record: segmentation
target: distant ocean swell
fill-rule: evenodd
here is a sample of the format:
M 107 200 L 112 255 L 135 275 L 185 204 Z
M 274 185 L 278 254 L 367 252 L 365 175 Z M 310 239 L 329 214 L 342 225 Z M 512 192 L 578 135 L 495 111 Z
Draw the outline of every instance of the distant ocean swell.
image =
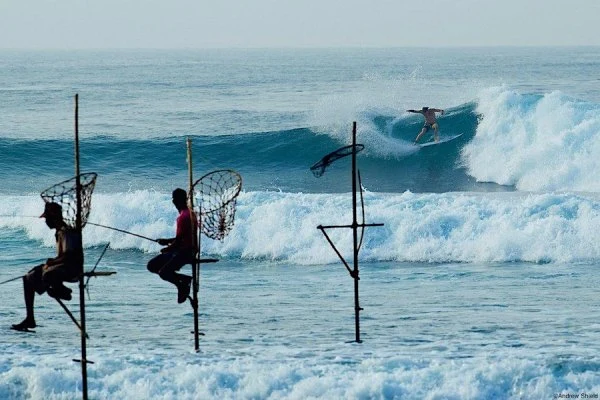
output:
M 502 87 L 483 90 L 476 101 L 447 109 L 440 122 L 442 136 L 464 133 L 459 139 L 437 146 L 420 149 L 411 144 L 422 125 L 422 117 L 404 113 L 398 115 L 366 110 L 358 114 L 358 142 L 365 144 L 365 150 L 360 154 L 359 167 L 365 178 L 364 183 L 372 191 L 401 192 L 408 190 L 419 192 L 477 191 L 498 190 L 561 191 L 600 191 L 600 124 L 600 105 L 573 99 L 559 92 L 540 94 L 523 94 Z M 195 163 L 199 172 L 221 168 L 234 168 L 244 175 L 245 189 L 314 192 L 341 192 L 347 190 L 345 179 L 347 168 L 334 166 L 329 174 L 330 179 L 314 180 L 307 169 L 325 154 L 350 142 L 351 120 L 347 123 L 269 132 L 248 132 L 235 135 L 193 136 Z M 114 136 L 84 137 L 81 142 L 82 169 L 97 172 L 100 177 L 98 189 L 111 192 L 146 188 L 167 189 L 165 181 L 186 181 L 185 138 L 165 134 L 164 138 L 124 139 Z M 48 185 L 50 181 L 71 177 L 73 168 L 71 138 L 36 140 L 1 137 L 0 142 L 0 176 L 3 193 L 18 194 L 34 192 Z
M 327 128 L 302 128 L 272 132 L 247 133 L 236 135 L 214 136 L 191 136 L 196 156 L 204 167 L 228 166 L 255 170 L 308 168 L 326 153 L 350 142 L 351 122 L 347 126 Z M 135 140 L 104 136 L 90 138 L 83 138 L 80 143 L 82 168 L 106 173 L 128 171 L 132 174 L 169 170 L 185 169 L 185 137 L 170 137 Z M 367 147 L 362 156 L 372 163 L 387 161 L 409 166 L 407 157 L 416 155 L 418 149 L 411 143 L 423 124 L 417 117 L 398 118 L 375 115 L 370 124 L 358 125 L 357 139 Z M 69 137 L 65 139 L 28 140 L 9 138 L 0 138 L 0 153 L 4 155 L 0 163 L 0 173 L 47 171 L 58 173 L 68 173 L 72 168 L 73 140 Z M 473 116 L 472 106 L 465 106 L 455 112 L 450 112 L 443 129 L 451 134 L 466 132 L 469 138 L 475 133 L 476 120 Z M 456 152 L 443 155 L 456 159 Z M 418 156 L 428 157 L 428 152 Z M 54 156 L 50 163 L 49 154 Z
M 343 135 L 334 129 L 325 131 L 314 128 L 302 128 L 273 132 L 220 136 L 192 136 L 195 170 L 198 175 L 219 168 L 233 168 L 242 174 L 245 188 L 251 190 L 274 190 L 312 192 L 338 192 L 348 190 L 348 162 L 340 162 L 330 169 L 326 179 L 316 180 L 310 172 L 309 167 L 329 152 L 349 143 L 351 125 L 343 127 Z M 391 117 L 375 116 L 372 124 L 359 125 L 358 142 L 365 144 L 365 149 L 360 155 L 360 167 L 371 190 L 393 192 L 408 190 L 417 191 L 435 191 L 473 189 L 463 171 L 455 169 L 462 145 L 468 140 L 469 136 L 435 149 L 421 151 L 411 143 L 423 122 L 415 118 L 398 121 Z M 82 170 L 98 172 L 99 177 L 97 190 L 113 192 L 135 189 L 153 188 L 167 190 L 171 182 L 186 182 L 187 172 L 185 141 L 183 137 L 135 140 L 106 137 L 95 137 L 80 140 Z M 0 138 L 0 153 L 5 155 L 0 161 L 0 178 L 3 183 L 2 192 L 12 194 L 19 194 L 40 191 L 55 181 L 61 181 L 73 175 L 73 140 L 31 140 Z M 413 180 L 431 165 L 435 165 L 437 173 L 447 177 L 443 185 L 423 179 Z M 472 108 L 466 107 L 449 120 L 469 119 L 470 135 L 474 132 Z
M 600 260 L 600 197 L 596 195 L 570 194 L 497 193 L 395 194 L 368 193 L 365 197 L 367 223 L 383 222 L 386 226 L 366 229 L 361 255 L 364 261 L 402 261 L 435 263 L 456 262 L 594 262 Z M 320 224 L 347 224 L 351 222 L 350 194 L 317 194 L 262 192 L 243 192 L 239 197 L 235 225 L 229 236 L 222 242 L 203 239 L 203 251 L 220 257 L 282 261 L 303 265 L 337 262 L 337 258 L 316 227 Z M 171 236 L 176 212 L 171 204 L 169 194 L 152 191 L 135 191 L 127 193 L 95 195 L 89 221 L 122 229 L 152 238 Z M 37 240 L 50 248 L 54 239 L 41 220 L 25 216 L 38 216 L 42 201 L 36 196 L 0 196 L 0 232 L 15 239 Z M 113 249 L 128 249 L 155 252 L 160 248 L 153 242 L 88 224 L 84 232 L 85 246 L 98 246 L 110 242 Z M 351 254 L 351 230 L 336 230 L 329 233 L 344 254 Z

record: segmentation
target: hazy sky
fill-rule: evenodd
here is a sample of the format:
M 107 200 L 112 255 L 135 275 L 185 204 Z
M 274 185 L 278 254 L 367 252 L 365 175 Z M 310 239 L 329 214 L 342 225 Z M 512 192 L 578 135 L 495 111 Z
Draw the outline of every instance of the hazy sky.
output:
M 554 45 L 600 45 L 600 0 L 316 0 L 17 0 L 0 0 L 0 48 L 39 48 L 62 49 L 91 48 L 195 48 L 218 47 L 351 47 L 437 46 Z

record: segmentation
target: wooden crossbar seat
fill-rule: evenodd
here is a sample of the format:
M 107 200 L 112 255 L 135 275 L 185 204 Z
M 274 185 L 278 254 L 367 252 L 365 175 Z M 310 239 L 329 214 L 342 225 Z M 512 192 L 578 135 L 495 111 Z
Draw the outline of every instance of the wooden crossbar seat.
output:
M 89 277 L 108 276 L 113 275 L 117 273 L 116 271 L 89 271 L 83 273 L 83 277 Z M 78 276 L 64 281 L 65 282 L 71 283 L 75 283 L 79 282 L 79 278 Z
M 87 271 L 89 272 L 84 272 L 83 276 L 86 277 L 108 276 L 118 273 L 115 271 Z
M 218 259 L 195 259 L 194 262 L 197 263 L 201 264 L 204 263 L 215 263 L 219 261 Z

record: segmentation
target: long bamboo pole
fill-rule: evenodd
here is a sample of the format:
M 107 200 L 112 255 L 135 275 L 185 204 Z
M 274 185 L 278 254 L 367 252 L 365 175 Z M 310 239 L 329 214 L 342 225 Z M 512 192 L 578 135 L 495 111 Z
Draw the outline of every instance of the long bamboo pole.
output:
M 378 223 L 366 224 L 365 221 L 364 203 L 362 195 L 362 186 L 360 186 L 360 173 L 357 168 L 356 161 L 357 146 L 356 141 L 356 134 L 357 124 L 353 121 L 352 138 L 352 163 L 351 167 L 352 191 L 352 210 L 353 220 L 351 225 L 320 225 L 316 227 L 321 231 L 326 239 L 354 280 L 354 298 L 355 320 L 355 341 L 361 344 L 360 331 L 360 312 L 364 309 L 360 307 L 359 296 L 359 266 L 358 257 L 362 241 L 362 236 L 359 244 L 358 235 L 358 227 L 362 230 L 367 227 L 383 226 L 383 223 Z M 353 231 L 353 261 L 352 269 L 330 238 L 325 230 L 334 228 L 351 228 Z M 357 220 L 357 189 L 361 192 L 361 205 L 363 222 L 359 224 Z M 359 187 L 357 188 L 357 178 Z
M 200 273 L 199 268 L 199 261 L 197 261 L 200 257 L 200 235 L 196 226 L 196 221 L 194 221 L 194 207 L 193 184 L 193 171 L 192 148 L 192 142 L 190 138 L 187 138 L 187 156 L 188 166 L 189 188 L 188 194 L 189 200 L 190 215 L 193 231 L 193 239 L 194 255 L 192 263 L 192 280 L 193 286 L 192 301 L 194 324 L 194 348 L 197 353 L 199 350 L 199 311 L 199 301 L 198 297 L 199 285 L 199 277 Z M 199 214 L 197 218 L 201 218 Z
M 82 394 L 83 400 L 88 400 L 87 370 L 86 341 L 87 337 L 85 315 L 85 291 L 83 257 L 83 251 L 82 249 L 81 270 L 79 276 L 80 312 L 81 353 L 82 383 Z M 78 122 L 78 94 L 75 94 L 75 163 L 76 185 L 76 231 L 83 243 L 82 236 L 82 207 L 81 190 L 80 167 L 79 135 Z
M 358 229 L 357 216 L 356 175 L 356 122 L 353 122 L 352 139 L 352 206 L 353 220 L 352 224 L 353 236 L 353 266 L 354 292 L 355 314 L 355 341 L 359 343 L 361 342 L 360 335 L 360 311 L 361 309 L 359 303 L 359 276 L 358 253 Z

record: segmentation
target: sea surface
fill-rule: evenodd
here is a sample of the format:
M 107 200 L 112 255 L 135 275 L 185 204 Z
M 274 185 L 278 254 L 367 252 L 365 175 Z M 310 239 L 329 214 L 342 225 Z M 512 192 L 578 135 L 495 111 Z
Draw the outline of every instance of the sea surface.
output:
M 42 190 L 74 176 L 74 96 L 78 93 L 81 171 L 98 173 L 88 221 L 150 238 L 173 237 L 177 212 L 171 203 L 171 190 L 188 187 L 186 140 L 191 138 L 195 179 L 217 169 L 234 169 L 244 178 L 232 231 L 222 242 L 202 237 L 202 255 L 219 259 L 218 263 L 202 265 L 200 281 L 200 352 L 194 352 L 192 307 L 176 304 L 176 288 L 146 270 L 146 264 L 161 248 L 151 240 L 89 224 L 83 230 L 87 268 L 118 273 L 90 280 L 87 306 L 89 398 L 97 399 L 508 399 L 599 398 L 600 389 L 600 48 L 501 48 L 258 50 L 0 51 L 0 282 L 19 276 L 55 253 L 53 234 L 40 219 Z M 55 301 L 45 295 L 36 298 L 36 333 L 20 333 L 8 329 L 25 316 L 21 281 L 0 284 L 0 399 L 76 399 L 82 396 L 82 384 L 78 330 Z M 362 180 L 365 223 L 384 223 L 383 227 L 366 227 L 359 257 L 362 343 L 355 343 L 353 280 L 316 226 L 352 223 L 350 158 L 340 159 L 316 179 L 309 168 L 326 154 L 351 143 L 352 122 L 357 122 L 357 141 L 365 147 L 356 157 Z M 463 134 L 454 140 L 425 148 L 411 144 L 424 123 L 422 116 L 405 112 L 425 105 L 446 110 L 439 120 L 441 138 Z M 328 233 L 345 258 L 352 260 L 352 230 L 338 228 Z M 79 317 L 77 298 L 67 304 Z

